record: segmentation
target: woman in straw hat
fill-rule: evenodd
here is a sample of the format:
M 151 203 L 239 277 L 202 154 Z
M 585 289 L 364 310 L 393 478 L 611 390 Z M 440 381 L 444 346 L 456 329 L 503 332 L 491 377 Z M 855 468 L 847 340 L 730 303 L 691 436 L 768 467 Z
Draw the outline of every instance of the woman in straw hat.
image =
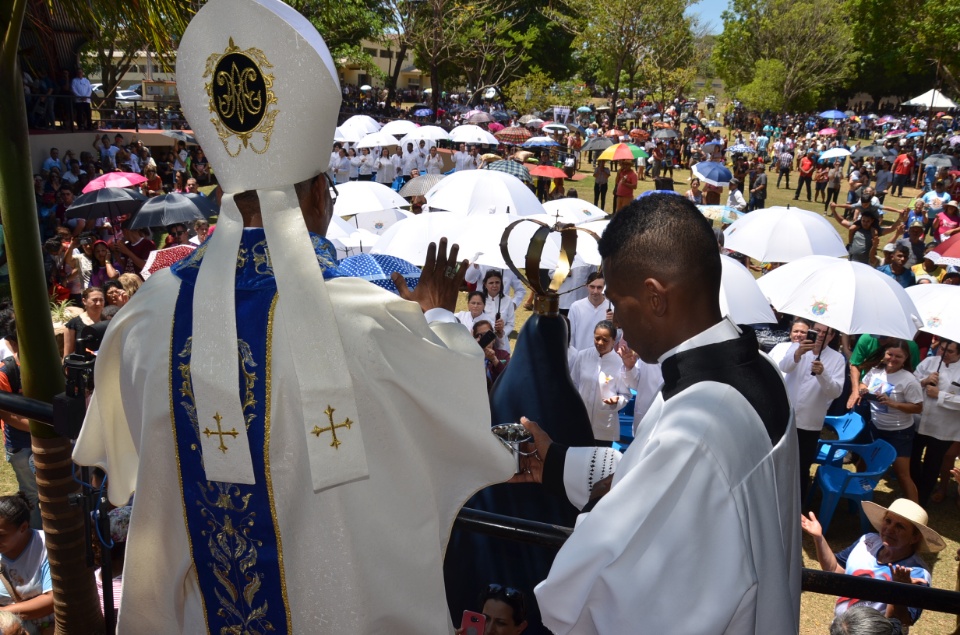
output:
M 917 504 L 905 498 L 898 498 L 887 508 L 869 501 L 862 502 L 863 512 L 878 533 L 866 533 L 852 545 L 837 554 L 832 552 L 823 535 L 822 527 L 812 511 L 808 517 L 801 515 L 801 525 L 804 531 L 813 537 L 820 566 L 825 571 L 931 586 L 931 576 L 928 566 L 917 552 L 937 552 L 946 547 L 941 535 L 926 525 L 928 518 L 927 513 Z M 908 626 L 913 624 L 921 614 L 921 609 L 840 597 L 837 601 L 835 612 L 838 616 L 856 604 L 866 604 L 891 617 L 895 617 Z

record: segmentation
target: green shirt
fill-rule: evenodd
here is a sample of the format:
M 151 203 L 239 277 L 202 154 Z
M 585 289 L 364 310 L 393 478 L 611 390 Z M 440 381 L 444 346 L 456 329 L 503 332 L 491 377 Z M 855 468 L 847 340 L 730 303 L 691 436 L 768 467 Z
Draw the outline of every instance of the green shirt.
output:
M 859 366 L 876 353 L 880 347 L 878 339 L 871 335 L 861 335 L 851 355 L 850 361 L 850 365 Z M 919 349 L 915 341 L 909 340 L 908 345 L 910 352 L 910 357 L 911 367 L 915 369 L 920 361 Z

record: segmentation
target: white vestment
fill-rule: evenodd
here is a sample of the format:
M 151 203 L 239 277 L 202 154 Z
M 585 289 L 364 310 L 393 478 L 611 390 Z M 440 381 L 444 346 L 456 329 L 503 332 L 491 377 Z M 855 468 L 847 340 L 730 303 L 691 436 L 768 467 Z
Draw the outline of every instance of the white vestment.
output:
M 576 530 L 560 550 L 546 579 L 535 589 L 544 624 L 558 635 L 634 635 L 638 633 L 790 635 L 798 632 L 801 572 L 801 539 L 799 523 L 798 451 L 792 412 L 785 432 L 774 447 L 760 417 L 741 392 L 726 384 L 702 380 L 665 401 L 661 392 L 637 428 L 635 439 L 619 461 L 610 490 L 589 513 L 579 516 Z M 587 476 L 605 475 L 619 454 L 607 449 L 614 461 L 597 459 L 597 448 L 569 448 L 566 453 L 563 478 L 571 502 L 581 507 L 588 501 Z M 696 337 L 695 347 L 730 339 L 737 334 L 727 319 Z
M 444 590 L 442 560 L 452 523 L 461 505 L 478 489 L 511 477 L 514 459 L 489 432 L 489 413 L 480 348 L 459 323 L 427 324 L 419 307 L 360 279 L 340 278 L 326 281 L 355 387 L 364 395 L 357 403 L 370 477 L 313 493 L 304 431 L 297 382 L 281 380 L 296 376 L 283 322 L 284 300 L 278 300 L 272 341 L 269 464 L 282 552 L 285 590 L 291 615 L 291 633 L 446 633 L 452 631 Z M 114 319 L 99 351 L 95 393 L 73 457 L 79 464 L 100 466 L 109 474 L 109 500 L 120 506 L 137 490 L 127 545 L 118 633 L 206 633 L 203 608 L 184 519 L 171 417 L 170 331 L 180 281 L 168 269 L 154 275 Z M 323 332 L 314 341 L 294 344 L 314 346 L 323 355 Z
M 607 319 L 606 315 L 611 303 L 605 299 L 599 306 L 594 306 L 588 297 L 572 303 L 568 315 L 571 335 L 570 344 L 579 351 L 585 350 L 594 347 L 594 332 L 598 323 Z

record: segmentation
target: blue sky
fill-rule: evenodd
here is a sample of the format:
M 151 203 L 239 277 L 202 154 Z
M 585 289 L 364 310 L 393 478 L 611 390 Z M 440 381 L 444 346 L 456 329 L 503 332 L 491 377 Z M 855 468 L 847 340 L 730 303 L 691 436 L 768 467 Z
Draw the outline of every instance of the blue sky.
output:
M 716 34 L 722 32 L 722 26 L 721 13 L 727 8 L 728 0 L 700 0 L 700 2 L 689 9 L 687 13 L 699 14 L 702 22 L 706 25 L 710 27 L 710 32 Z

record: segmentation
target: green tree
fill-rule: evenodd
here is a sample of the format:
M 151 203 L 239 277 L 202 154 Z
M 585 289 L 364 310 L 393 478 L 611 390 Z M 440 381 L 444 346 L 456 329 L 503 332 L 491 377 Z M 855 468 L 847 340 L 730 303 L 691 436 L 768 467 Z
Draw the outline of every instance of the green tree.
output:
M 534 68 L 530 72 L 518 79 L 506 85 L 503 91 L 507 105 L 521 113 L 541 112 L 554 105 L 572 105 L 578 101 L 577 88 L 573 81 L 557 82 L 538 68 Z
M 787 109 L 809 101 L 817 95 L 844 85 L 852 76 L 853 64 L 857 57 L 853 39 L 854 32 L 850 20 L 849 6 L 843 2 L 821 2 L 817 0 L 731 0 L 730 7 L 723 15 L 724 31 L 717 37 L 712 59 L 727 87 L 734 92 L 752 82 L 757 60 L 779 60 L 786 70 L 781 89 Z
M 785 100 L 781 90 L 787 74 L 787 70 L 781 61 L 761 59 L 756 61 L 754 65 L 753 79 L 747 85 L 740 88 L 737 94 L 747 108 L 759 111 L 769 110 L 776 112 L 782 111 L 785 105 Z
M 26 396 L 49 403 L 63 388 L 63 375 L 51 321 L 32 181 L 26 112 L 18 53 L 21 33 L 28 4 L 36 11 L 50 11 L 49 4 L 23 0 L 0 0 L 0 113 L 0 211 L 5 232 L 12 298 L 17 317 L 23 391 Z M 51 571 L 58 633 L 88 634 L 102 632 L 103 627 L 92 570 L 85 563 L 83 518 L 79 507 L 70 504 L 69 498 L 79 490 L 73 479 L 70 440 L 58 437 L 50 427 L 32 420 L 31 429 L 38 486 Z M 131 3 L 124 0 L 99 0 L 95 4 L 80 0 L 60 0 L 60 4 L 85 31 L 96 33 L 98 16 L 109 15 L 113 22 L 122 23 L 155 50 L 169 50 L 173 36 L 183 32 L 189 14 L 177 0 L 156 0 L 146 3 Z
M 285 0 L 295 9 L 307 18 L 323 36 L 334 60 L 342 59 L 361 64 L 368 69 L 373 66 L 369 55 L 363 52 L 360 42 L 364 40 L 379 40 L 391 18 L 388 5 L 380 0 Z
M 698 74 L 698 68 L 707 57 L 709 51 L 704 38 L 705 32 L 695 17 L 685 15 L 686 11 L 693 3 L 689 0 L 681 0 L 677 2 L 667 2 L 653 5 L 654 14 L 651 21 L 649 38 L 642 48 L 640 58 L 641 75 L 645 84 L 649 86 L 658 102 L 665 103 L 684 94 Z

